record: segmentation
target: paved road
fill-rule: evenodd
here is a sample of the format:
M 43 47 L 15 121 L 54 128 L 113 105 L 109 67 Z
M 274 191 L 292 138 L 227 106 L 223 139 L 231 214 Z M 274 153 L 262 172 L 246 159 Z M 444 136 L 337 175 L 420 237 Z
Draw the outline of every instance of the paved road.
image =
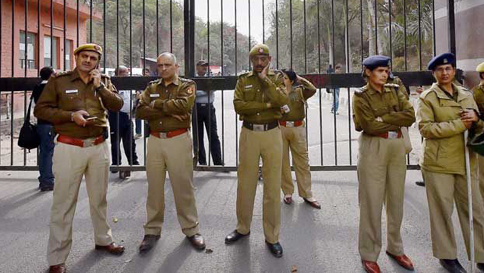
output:
M 70 272 L 270 272 L 290 272 L 294 265 L 299 272 L 362 272 L 357 249 L 358 210 L 356 172 L 313 172 L 313 192 L 322 203 L 322 210 L 314 210 L 295 196 L 296 203 L 290 206 L 281 203 L 282 219 L 281 242 L 284 248 L 284 256 L 280 259 L 274 258 L 265 247 L 262 228 L 261 185 L 258 191 L 250 237 L 230 246 L 224 245 L 224 238 L 235 226 L 236 174 L 196 173 L 195 185 L 201 232 L 205 237 L 211 253 L 194 251 L 181 232 L 178 223 L 170 184 L 166 184 L 166 213 L 164 229 L 156 247 L 146 256 L 139 256 L 137 248 L 143 235 L 142 226 L 145 220 L 146 177 L 144 172 L 136 172 L 130 180 L 120 181 L 115 175 L 110 178 L 108 198 L 108 215 L 116 241 L 124 243 L 127 249 L 122 257 L 112 257 L 95 251 L 87 197 L 84 183 L 81 188 L 74 224 L 73 249 L 67 261 Z M 36 190 L 36 174 L 32 172 L 0 172 L 0 266 L 0 272 L 43 272 L 47 271 L 46 248 L 48 236 L 48 222 L 52 197 L 52 193 L 41 193 Z M 417 186 L 412 182 L 421 176 L 418 171 L 408 171 L 405 198 L 405 215 L 402 231 L 406 252 L 416 264 L 416 272 L 443 272 L 436 259 L 432 257 L 429 237 L 429 218 L 424 188 Z M 383 272 L 406 272 L 393 262 L 382 252 L 379 262 Z M 459 250 L 459 257 L 465 267 L 464 248 L 456 217 L 454 218 Z M 112 218 L 117 218 L 119 222 L 113 223 Z

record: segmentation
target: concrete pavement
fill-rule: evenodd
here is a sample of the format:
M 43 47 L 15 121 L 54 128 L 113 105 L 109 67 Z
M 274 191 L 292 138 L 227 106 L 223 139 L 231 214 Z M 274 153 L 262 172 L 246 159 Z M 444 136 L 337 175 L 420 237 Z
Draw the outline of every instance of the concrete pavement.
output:
M 236 173 L 196 173 L 194 181 L 200 222 L 200 230 L 206 240 L 209 251 L 199 252 L 194 250 L 181 232 L 177 220 L 171 188 L 168 180 L 166 186 L 166 212 L 164 229 L 157 246 L 145 256 L 138 255 L 138 246 L 143 236 L 143 225 L 146 215 L 145 208 L 147 185 L 145 172 L 134 172 L 130 180 L 122 181 L 111 174 L 108 195 L 108 217 L 115 239 L 126 246 L 126 253 L 118 258 L 95 251 L 87 196 L 84 182 L 81 187 L 74 223 L 73 247 L 67 262 L 69 272 L 267 272 L 290 272 L 293 268 L 300 272 L 362 272 L 357 246 L 358 222 L 359 212 L 358 208 L 356 172 L 313 172 L 313 192 L 322 205 L 322 210 L 315 210 L 307 205 L 295 194 L 295 204 L 288 206 L 281 202 L 282 218 L 281 243 L 284 248 L 284 256 L 279 259 L 273 257 L 265 247 L 262 226 L 262 185 L 259 186 L 250 236 L 232 245 L 224 245 L 224 237 L 235 228 Z M 0 266 L 0 272 L 46 272 L 48 266 L 46 260 L 46 250 L 52 193 L 40 193 L 37 189 L 37 172 L 0 172 Z M 413 182 L 421 178 L 419 171 L 408 171 L 405 198 L 405 213 L 402 232 L 406 253 L 414 262 L 417 272 L 445 272 L 432 256 L 429 229 L 429 217 L 424 188 L 416 186 Z M 385 240 L 379 262 L 383 272 L 406 272 L 385 255 Z M 465 250 L 456 215 L 454 221 L 460 262 L 466 267 Z M 383 235 L 386 228 L 383 223 Z

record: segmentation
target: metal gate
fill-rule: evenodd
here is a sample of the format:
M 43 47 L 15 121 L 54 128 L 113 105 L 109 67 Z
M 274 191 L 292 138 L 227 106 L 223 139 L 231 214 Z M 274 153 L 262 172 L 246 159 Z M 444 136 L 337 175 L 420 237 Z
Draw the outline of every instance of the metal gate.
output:
M 111 77 L 118 90 L 143 90 L 149 81 L 156 79 L 154 73 L 149 76 L 138 75 L 146 68 L 156 72 L 156 58 L 162 51 L 174 52 L 181 66 L 180 74 L 195 80 L 199 89 L 208 91 L 215 99 L 216 116 L 225 166 L 213 166 L 210 154 L 211 143 L 206 141 L 207 166 L 196 166 L 197 170 L 215 171 L 236 170 L 238 163 L 238 136 L 241 123 L 233 110 L 232 99 L 237 75 L 251 69 L 248 54 L 251 47 L 259 42 L 269 44 L 273 58 L 272 65 L 275 69 L 290 68 L 312 81 L 318 89 L 307 110 L 307 138 L 312 170 L 356 170 L 357 134 L 352 127 L 351 96 L 355 88 L 364 85 L 361 75 L 361 61 L 366 57 L 377 53 L 392 56 L 392 71 L 401 78 L 408 88 L 430 85 L 433 79 L 430 73 L 422 70 L 436 51 L 436 36 L 434 0 L 209 0 L 21 0 L 1 0 L 0 5 L 1 26 L 0 39 L 1 64 L 0 71 L 0 170 L 37 170 L 37 152 L 18 149 L 16 141 L 32 88 L 40 81 L 38 77 L 40 68 L 49 64 L 59 70 L 74 69 L 72 51 L 80 44 L 93 41 L 104 48 L 101 65 L 104 72 L 109 74 L 121 64 L 130 68 L 130 77 Z M 449 50 L 455 53 L 454 0 L 448 0 L 448 20 Z M 206 60 L 210 69 L 208 75 L 199 78 L 195 73 L 195 64 L 202 59 Z M 142 160 L 146 158 L 146 137 L 136 141 Z M 144 162 L 139 166 L 112 166 L 111 170 L 144 170 Z M 327 112 L 338 101 L 334 92 L 338 88 L 341 111 Z M 417 169 L 417 154 L 408 157 L 409 168 Z M 344 68 L 344 74 L 333 74 L 331 68 L 338 64 Z M 210 140 L 212 130 L 207 128 Z

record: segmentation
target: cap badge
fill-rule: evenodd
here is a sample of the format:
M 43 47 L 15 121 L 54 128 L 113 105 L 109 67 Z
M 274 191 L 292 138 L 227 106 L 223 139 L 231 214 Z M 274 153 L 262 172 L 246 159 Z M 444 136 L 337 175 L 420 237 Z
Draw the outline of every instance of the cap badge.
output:
M 448 61 L 445 57 L 443 60 L 443 63 L 448 63 Z
M 263 52 L 264 54 L 264 52 L 263 48 L 259 48 L 258 52 L 262 54 Z

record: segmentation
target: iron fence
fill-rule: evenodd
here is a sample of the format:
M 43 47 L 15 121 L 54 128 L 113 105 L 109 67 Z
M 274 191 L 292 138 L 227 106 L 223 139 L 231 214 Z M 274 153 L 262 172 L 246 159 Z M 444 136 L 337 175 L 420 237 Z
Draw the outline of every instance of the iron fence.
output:
M 223 166 L 213 166 L 211 156 L 211 145 L 208 141 L 208 166 L 196 166 L 196 170 L 213 171 L 236 170 L 238 163 L 238 132 L 241 124 L 233 109 L 232 96 L 238 74 L 250 70 L 249 49 L 257 43 L 269 44 L 273 58 L 272 65 L 275 69 L 290 68 L 312 81 L 318 89 L 307 110 L 306 130 L 312 170 L 356 170 L 356 133 L 352 127 L 351 95 L 354 89 L 364 85 L 361 75 L 361 62 L 367 55 L 384 54 L 392 57 L 392 71 L 403 80 L 407 88 L 430 85 L 433 81 L 432 74 L 422 70 L 424 65 L 435 53 L 435 9 L 433 0 L 264 0 L 260 1 L 248 0 L 186 0 L 182 1 L 168 0 L 12 0 L 0 2 L 0 21 L 3 27 L 9 19 L 12 27 L 9 33 L 2 28 L 0 35 L 1 66 L 0 71 L 0 123 L 2 134 L 0 141 L 0 170 L 37 170 L 36 153 L 20 150 L 15 143 L 31 90 L 39 81 L 38 77 L 41 66 L 49 58 L 55 68 L 62 70 L 73 65 L 72 46 L 94 41 L 104 47 L 101 65 L 103 72 L 108 73 L 123 64 L 130 69 L 130 77 L 111 77 L 118 90 L 142 90 L 157 76 L 142 76 L 135 70 L 149 68 L 154 73 L 158 54 L 166 51 L 175 53 L 181 65 L 180 74 L 195 81 L 198 89 L 207 91 L 210 96 L 215 96 L 216 119 L 220 129 Z M 336 103 L 335 89 L 341 89 L 344 112 L 327 114 L 328 108 Z M 449 48 L 455 52 L 455 26 L 452 9 L 449 9 Z M 210 67 L 208 75 L 201 77 L 195 75 L 195 63 L 204 58 Z M 146 136 L 136 142 L 141 157 L 146 160 Z M 122 165 L 112 166 L 112 170 L 144 170 L 144 164 L 137 166 Z M 332 74 L 326 67 L 341 64 L 345 71 L 341 74 Z M 34 34 L 36 43 L 29 43 L 25 34 L 20 42 L 20 31 Z M 408 158 L 408 168 L 417 169 L 416 155 Z M 210 140 L 212 131 L 209 124 L 207 131 Z M 23 57 L 19 58 L 19 49 L 23 47 Z M 448 0 L 448 4 L 453 7 L 453 0 Z M 325 92 L 333 90 L 333 96 Z M 50 48 L 45 47 L 50 39 Z M 205 140 L 195 138 L 199 143 Z

